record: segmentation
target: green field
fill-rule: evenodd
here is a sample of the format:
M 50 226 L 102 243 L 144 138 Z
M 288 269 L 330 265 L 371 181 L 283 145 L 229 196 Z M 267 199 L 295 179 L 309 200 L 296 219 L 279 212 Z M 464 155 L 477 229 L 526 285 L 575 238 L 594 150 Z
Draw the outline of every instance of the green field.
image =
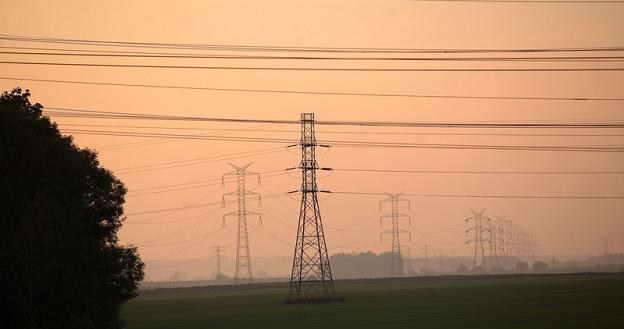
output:
M 129 328 L 367 328 L 600 328 L 624 328 L 624 274 L 576 274 L 572 275 L 542 275 L 419 278 L 349 281 L 336 281 L 336 291 L 347 298 L 346 303 L 295 305 L 282 305 L 288 289 L 286 284 L 258 285 L 244 288 L 224 287 L 206 287 L 152 290 L 142 292 L 140 297 L 127 304 L 122 312 Z

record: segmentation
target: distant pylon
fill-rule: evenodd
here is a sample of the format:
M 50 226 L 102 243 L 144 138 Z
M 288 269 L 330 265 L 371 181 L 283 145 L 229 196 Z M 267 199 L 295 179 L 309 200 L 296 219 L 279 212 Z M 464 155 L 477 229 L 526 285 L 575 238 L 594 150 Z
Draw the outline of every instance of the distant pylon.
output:
M 514 256 L 512 249 L 513 245 L 513 224 L 512 220 L 509 220 L 503 219 L 504 235 L 504 255 L 508 257 L 510 257 Z
M 443 269 L 443 260 L 442 262 L 443 256 L 443 249 L 439 248 L 439 273 L 442 273 Z
M 214 258 L 216 263 L 216 274 L 215 279 L 218 280 L 223 276 L 222 269 L 221 271 L 222 260 L 224 257 L 223 252 L 225 248 L 221 247 L 218 244 L 217 246 L 212 248 L 211 258 Z
M 506 227 L 506 221 L 504 216 L 498 216 L 492 221 L 496 224 L 493 225 L 497 232 L 496 234 L 497 240 L 496 247 L 497 245 L 497 255 L 500 257 L 507 256 Z
M 499 256 L 504 256 L 504 237 L 503 218 L 498 217 L 493 220 L 489 221 L 489 231 L 490 253 L 490 267 L 495 268 L 493 267 L 500 268 Z
M 425 274 L 429 272 L 428 264 L 429 252 L 429 245 L 425 245 L 423 246 L 424 254 L 424 266 L 422 269 L 424 273 Z
M 237 190 L 223 195 L 223 205 L 225 206 L 227 196 L 236 196 L 237 208 L 236 210 L 223 215 L 223 224 L 225 227 L 225 218 L 229 216 L 235 216 L 237 219 L 237 235 L 236 262 L 234 276 L 234 284 L 249 283 L 253 283 L 253 275 L 247 224 L 247 216 L 259 216 L 259 226 L 262 222 L 261 215 L 255 212 L 247 211 L 246 207 L 248 195 L 258 195 L 259 204 L 261 199 L 258 193 L 246 190 L 246 175 L 257 175 L 259 183 L 260 181 L 260 175 L 257 173 L 246 170 L 253 163 L 249 163 L 241 168 L 230 163 L 234 170 L 221 176 L 224 184 L 226 176 L 236 176 Z
M 528 262 L 532 262 L 535 256 L 536 241 L 534 237 L 531 233 L 524 231 L 520 231 L 521 251 L 521 256 L 524 260 Z
M 609 255 L 609 238 L 607 237 L 603 237 L 603 255 L 605 256 Z
M 292 267 L 288 302 L 292 303 L 330 301 L 336 300 L 332 275 L 317 195 L 318 189 L 316 181 L 316 172 L 319 168 L 315 158 L 317 142 L 315 136 L 314 113 L 301 113 L 301 138 L 300 142 L 302 157 L 300 165 L 302 176 L 301 192 L 302 196 L 298 227 Z
M 488 266 L 486 261 L 485 250 L 485 245 L 488 241 L 487 237 L 483 234 L 489 230 L 489 225 L 490 219 L 484 216 L 485 208 L 479 212 L 472 210 L 473 216 L 466 219 L 466 222 L 471 222 L 472 220 L 474 226 L 469 228 L 466 232 L 474 231 L 474 238 L 465 242 L 468 243 L 473 242 L 475 246 L 473 262 L 473 269 L 480 265 L 486 272 L 488 270 Z
M 518 225 L 512 223 L 510 227 L 511 239 L 511 255 L 519 258 L 522 256 L 521 253 L 521 231 Z
M 403 233 L 409 233 L 411 242 L 411 234 L 409 231 L 401 230 L 399 227 L 399 218 L 406 218 L 411 221 L 410 216 L 399 213 L 398 206 L 398 202 L 408 202 L 408 210 L 410 206 L 410 201 L 400 197 L 402 193 L 394 194 L 386 193 L 388 198 L 380 201 L 379 207 L 382 208 L 382 202 L 391 202 L 391 213 L 380 217 L 380 227 L 382 227 L 382 220 L 385 218 L 392 218 L 392 227 L 390 230 L 382 231 L 380 234 L 380 239 L 383 243 L 383 234 L 392 234 L 391 260 L 390 269 L 390 273 L 391 277 L 395 277 L 402 276 L 404 272 L 402 254 L 401 256 L 400 234 Z
M 534 238 L 533 234 L 529 234 L 528 239 L 528 258 L 531 262 L 535 259 L 536 255 L 537 242 L 535 236 Z

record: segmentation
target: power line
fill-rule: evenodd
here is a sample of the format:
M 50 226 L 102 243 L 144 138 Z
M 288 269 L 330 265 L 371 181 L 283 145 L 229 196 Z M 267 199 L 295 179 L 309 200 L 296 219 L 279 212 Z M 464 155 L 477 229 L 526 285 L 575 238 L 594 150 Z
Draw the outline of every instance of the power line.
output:
M 173 165 L 159 166 L 155 167 L 115 172 L 117 173 L 126 175 L 128 174 L 141 173 L 151 171 L 163 170 L 183 167 L 203 164 L 228 160 L 235 159 L 245 158 L 250 157 L 255 157 L 282 152 L 284 150 L 272 150 L 274 151 L 269 151 L 253 153 L 243 154 L 235 156 L 221 158 L 217 159 L 209 160 L 204 160 L 193 162 L 179 164 Z
M 361 67 L 357 68 L 333 67 L 272 67 L 250 66 L 213 66 L 191 65 L 167 65 L 145 64 L 114 64 L 108 63 L 46 62 L 24 61 L 0 61 L 0 64 L 25 65 L 60 66 L 83 67 L 146 68 L 171 69 L 195 69 L 218 70 L 241 70 L 264 71 L 316 71 L 371 72 L 609 72 L 624 71 L 624 68 L 598 68 L 594 67 L 574 68 L 367 68 Z
M 429 135 L 452 136 L 516 136 L 539 137 L 624 137 L 624 133 L 620 134 L 546 134 L 524 133 L 451 133 L 429 132 L 411 132 L 369 131 L 352 131 L 344 130 L 342 131 L 316 131 L 322 134 L 347 134 L 370 135 Z M 192 131 L 196 130 L 203 131 L 226 131 L 249 132 L 278 133 L 289 133 L 293 134 L 301 132 L 294 130 L 258 129 L 217 128 L 204 128 L 187 126 L 183 127 L 150 126 L 126 125 L 110 125 L 88 124 L 76 124 L 58 123 L 60 126 L 83 127 L 113 128 L 124 129 L 128 128 L 145 129 L 176 130 L 181 130 Z
M 181 208 L 161 215 L 155 216 L 140 220 L 141 221 L 132 221 L 132 223 L 146 223 L 154 221 L 154 220 L 173 215 L 179 213 L 184 210 L 188 207 L 191 207 L 196 205 L 201 201 L 205 200 L 214 194 L 221 190 L 220 186 L 219 188 L 216 189 L 204 194 L 200 198 L 196 199 L 185 207 L 179 207 Z
M 205 233 L 201 235 L 186 239 L 179 240 L 171 242 L 165 243 L 151 244 L 147 244 L 139 245 L 139 247 L 157 247 L 164 246 L 177 245 L 192 241 L 199 239 L 205 238 L 213 234 L 222 230 L 222 228 L 220 228 L 212 232 L 206 233 Z
M 343 121 L 336 120 L 332 121 L 319 121 L 315 124 L 325 125 L 348 126 L 377 127 L 420 128 L 624 128 L 624 122 L 585 122 L 581 123 L 551 122 L 547 123 L 533 122 L 429 122 L 408 122 L 374 121 Z M 297 124 L 300 122 L 293 120 L 261 119 L 246 119 L 228 118 L 185 116 L 180 116 L 108 111 L 53 107 L 46 107 L 48 114 L 61 117 L 98 118 L 123 119 L 178 121 L 223 122 L 236 123 L 262 123 L 285 124 Z M 246 137 L 235 137 L 238 138 L 248 138 Z
M 418 2 L 428 2 L 432 3 L 437 2 L 445 3 L 443 2 L 466 3 L 532 3 L 539 4 L 543 3 L 554 4 L 620 4 L 624 3 L 624 1 L 620 0 L 407 0 L 405 1 Z
M 164 167 L 170 168 L 170 165 L 189 165 L 198 164 L 215 161 L 220 161 L 243 157 L 260 155 L 266 152 L 274 153 L 279 151 L 283 151 L 286 149 L 283 147 L 271 147 L 257 150 L 233 153 L 225 154 L 214 156 L 202 157 L 184 160 L 180 160 L 167 162 L 155 163 L 143 165 L 129 167 L 117 168 L 112 171 L 119 172 L 127 171 L 136 172 L 133 170 L 140 169 L 150 168 L 157 167 Z
M 226 179 L 212 179 L 198 180 L 191 182 L 154 186 L 146 188 L 134 189 L 129 190 L 133 192 L 156 190 L 163 188 L 167 188 L 184 186 L 201 184 L 210 182 L 211 183 L 217 183 L 222 186 L 226 182 L 231 182 L 235 180 L 230 179 L 224 178 Z M 284 175 L 284 171 L 280 169 L 281 170 L 276 170 L 261 172 L 262 177 L 270 177 Z
M 572 145 L 568 146 L 562 145 L 541 146 L 529 145 L 500 145 L 478 144 L 425 144 L 411 143 L 389 142 L 354 141 L 325 140 L 334 147 L 353 147 L 376 148 L 404 148 L 427 149 L 451 149 L 474 150 L 503 150 L 526 151 L 550 151 L 573 152 L 624 152 L 624 147 L 616 145 Z M 151 138 L 155 137 L 181 139 L 218 141 L 243 142 L 282 143 L 293 143 L 293 140 L 274 138 L 224 138 L 212 136 L 196 135 L 162 134 L 124 133 L 120 133 L 109 131 L 86 131 L 64 130 L 64 132 L 79 134 L 110 136 L 135 137 L 147 137 Z
M 178 234 L 192 227 L 193 227 L 206 220 L 209 217 L 204 217 L 199 220 L 192 223 L 179 229 L 157 238 L 151 239 L 138 244 L 139 246 L 143 244 L 149 244 L 152 242 L 159 241 Z M 212 211 L 217 210 L 219 209 L 215 209 Z M 220 227 L 219 230 L 221 229 Z
M 196 218 L 205 216 L 218 211 L 222 209 L 223 208 L 219 207 L 199 214 L 182 218 L 162 221 L 154 221 L 151 219 L 146 219 L 139 221 L 125 221 L 124 224 L 129 224 L 152 225 L 160 225 L 165 224 L 185 222 Z
M 624 199 L 624 196 L 569 196 L 525 195 L 489 195 L 485 194 L 481 195 L 461 194 L 412 194 L 406 193 L 402 196 L 427 197 L 439 197 L 462 198 L 498 198 L 521 199 L 615 199 Z M 368 192 L 346 191 L 333 191 L 322 191 L 326 193 L 352 195 L 362 195 L 381 196 L 386 194 L 379 192 Z
M 486 96 L 450 95 L 418 94 L 392 93 L 368 93 L 346 92 L 333 92 L 298 90 L 266 89 L 223 88 L 211 87 L 187 86 L 165 85 L 122 83 L 70 80 L 48 79 L 39 79 L 8 77 L 0 77 L 3 80 L 15 80 L 40 82 L 88 85 L 118 86 L 125 87 L 155 88 L 212 91 L 237 92 L 268 93 L 296 94 L 313 95 L 346 96 L 385 97 L 414 98 L 436 98 L 459 99 L 503 100 L 536 100 L 559 101 L 624 101 L 624 98 L 586 97 L 552 97 L 508 96 Z
M 537 175 L 544 174 L 562 175 L 579 174 L 624 174 L 624 171 L 463 171 L 435 170 L 409 170 L 387 169 L 374 169 L 352 168 L 331 168 L 331 170 L 339 171 L 354 172 L 388 173 L 395 173 L 440 174 L 533 174 Z
M 137 166 L 127 167 L 112 169 L 115 171 L 122 171 L 126 170 L 139 169 L 148 167 L 159 166 L 174 164 L 178 164 L 199 161 L 205 160 L 222 159 L 220 158 L 228 159 L 233 156 L 269 151 L 284 150 L 284 147 L 272 147 L 268 148 L 250 151 L 232 153 L 215 156 L 202 157 L 184 160 L 156 163 L 149 164 Z
M 532 151 L 565 152 L 624 152 L 624 147 L 616 145 L 611 146 L 595 145 L 574 145 L 566 146 L 562 145 L 548 146 L 520 145 L 497 145 L 475 144 L 421 144 L 399 143 L 363 142 L 353 142 L 329 141 L 333 146 L 340 147 L 371 148 L 382 148 L 425 149 L 469 150 L 488 150 L 511 151 Z
M 177 255 L 194 247 L 205 241 L 209 236 L 222 230 L 220 228 L 211 232 L 210 232 L 198 241 L 190 245 L 183 248 L 177 250 L 167 255 L 154 260 L 149 261 L 151 262 L 156 262 L 164 260 L 173 256 Z
M 146 262 L 149 269 L 157 269 L 174 267 L 187 264 L 192 263 L 206 259 L 213 256 L 213 255 L 212 251 L 210 254 L 206 255 L 200 256 L 200 258 L 197 258 L 169 265 L 153 266 L 150 265 L 151 261 Z M 225 247 L 230 247 L 233 243 L 230 244 Z
M 164 141 L 160 140 L 158 141 L 146 141 L 127 143 L 117 144 L 110 146 L 106 146 L 98 148 L 98 150 L 112 150 L 132 147 L 149 146 L 149 145 L 164 144 L 173 143 L 177 141 Z M 225 131 L 216 135 L 229 135 L 232 131 L 227 131 L 223 130 Z M 238 129 L 239 132 L 245 132 L 250 130 L 251 128 Z M 259 125 L 258 128 L 263 127 L 268 127 L 273 125 Z M 120 127 L 115 127 L 118 128 Z
M 100 119 L 141 119 L 193 121 L 212 121 L 238 123 L 250 123 L 263 122 L 259 119 L 243 119 L 194 117 L 151 114 L 124 112 L 101 111 L 66 108 L 47 107 L 46 114 L 61 117 L 93 118 Z M 402 122 L 365 122 L 343 121 L 323 121 L 323 124 L 332 125 L 348 125 L 377 126 L 388 125 L 400 127 L 405 124 L 420 125 L 429 125 L 429 124 L 449 126 L 464 125 L 478 125 L 482 126 L 487 125 L 522 125 L 526 126 L 547 123 L 554 123 L 558 125 L 566 124 L 601 125 L 608 124 L 598 121 L 591 121 L 594 119 L 570 119 L 566 121 L 546 120 L 525 120 L 501 121 L 426 121 L 406 123 Z M 609 124 L 620 124 L 624 122 L 624 118 L 603 118 L 603 120 L 610 120 Z M 292 120 L 274 120 L 267 121 L 275 124 L 292 124 Z M 275 130 L 261 130 L 263 131 L 270 132 Z
M 511 48 L 507 49 L 501 48 L 436 48 L 398 48 L 352 47 L 333 47 L 299 46 L 253 45 L 218 44 L 178 43 L 152 42 L 140 42 L 109 40 L 98 40 L 25 36 L 1 34 L 0 39 L 10 41 L 61 44 L 116 47 L 143 48 L 186 49 L 228 51 L 250 51 L 289 52 L 321 52 L 368 53 L 489 53 L 531 53 L 554 52 L 592 52 L 615 51 L 624 51 L 624 46 L 585 47 L 533 48 Z
M 135 193 L 129 194 L 133 197 L 148 195 L 159 194 L 173 192 L 183 191 L 195 189 L 212 186 L 221 185 L 221 183 L 209 183 L 205 184 L 174 188 L 159 190 L 158 191 L 159 187 L 154 187 L 150 189 L 157 189 L 156 191 L 152 191 L 144 192 L 136 194 Z M 284 172 L 278 172 L 280 173 L 269 175 L 262 175 L 263 179 L 272 177 L 281 176 L 287 174 Z M 173 185 L 179 185 L 178 183 Z
M 201 135 L 179 134 L 153 133 L 129 132 L 106 131 L 71 129 L 64 129 L 63 132 L 75 134 L 98 135 L 109 136 L 132 137 L 164 138 L 171 139 L 207 140 L 218 141 L 229 141 L 252 142 L 275 143 L 292 143 L 294 140 L 285 139 L 269 138 L 247 137 L 225 137 Z
M 184 210 L 198 208 L 208 207 L 218 205 L 222 205 L 222 202 L 214 202 L 212 203 L 208 203 L 191 205 L 187 206 L 179 207 L 166 208 L 153 210 L 145 211 L 130 213 L 126 214 L 126 216 L 136 216 L 156 213 L 167 212 L 179 210 Z M 291 192 L 284 193 L 279 193 L 263 196 L 262 199 L 266 199 L 282 197 L 291 194 Z M 225 202 L 229 204 L 234 202 Z
M 615 122 L 609 123 L 600 122 L 568 123 L 542 123 L 536 122 L 514 123 L 442 122 L 363 122 L 341 121 L 325 121 L 318 124 L 335 125 L 406 127 L 449 128 L 624 128 L 624 123 Z M 354 147 L 387 147 L 410 148 L 471 149 L 506 150 L 555 151 L 622 152 L 622 147 L 615 145 L 584 145 L 554 146 L 514 145 L 434 144 L 424 144 L 385 142 L 374 142 L 327 140 L 326 142 L 335 146 Z M 289 124 L 291 120 L 241 119 L 213 118 L 187 117 L 158 115 L 146 115 L 130 113 L 51 108 L 62 111 L 58 113 L 52 111 L 54 115 L 61 115 L 65 113 L 75 116 L 134 119 L 162 120 L 205 121 L 248 123 L 266 122 Z M 63 130 L 70 133 L 133 137 L 149 137 L 208 140 L 254 142 L 277 143 L 293 143 L 290 139 L 247 137 L 232 137 L 141 132 L 125 132 L 75 129 Z
M 502 62 L 506 61 L 517 62 L 612 62 L 620 62 L 624 60 L 624 56 L 563 56 L 519 57 L 339 57 L 317 56 L 277 56 L 255 55 L 227 55 L 193 54 L 133 53 L 134 54 L 122 53 L 109 53 L 93 52 L 84 49 L 82 53 L 68 52 L 32 52 L 24 51 L 0 51 L 0 54 L 13 55 L 48 56 L 91 57 L 124 58 L 190 59 L 214 59 L 237 60 L 303 60 L 360 61 L 448 61 L 471 62 Z
M 298 121 L 290 120 L 278 120 L 256 119 L 238 119 L 226 118 L 204 117 L 173 116 L 171 115 L 158 115 L 123 112 L 99 111 L 67 108 L 47 107 L 48 111 L 45 113 L 59 117 L 95 118 L 106 119 L 128 119 L 151 120 L 190 121 L 220 122 L 237 123 L 261 123 L 284 124 L 294 124 Z

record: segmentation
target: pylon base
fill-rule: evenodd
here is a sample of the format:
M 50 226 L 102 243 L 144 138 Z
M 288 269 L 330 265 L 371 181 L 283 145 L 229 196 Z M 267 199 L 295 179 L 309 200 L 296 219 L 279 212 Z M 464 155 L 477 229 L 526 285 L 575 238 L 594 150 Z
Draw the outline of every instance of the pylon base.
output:
M 341 303 L 346 302 L 345 296 L 328 296 L 326 297 L 305 297 L 291 298 L 283 302 L 283 304 L 311 304 L 332 303 Z

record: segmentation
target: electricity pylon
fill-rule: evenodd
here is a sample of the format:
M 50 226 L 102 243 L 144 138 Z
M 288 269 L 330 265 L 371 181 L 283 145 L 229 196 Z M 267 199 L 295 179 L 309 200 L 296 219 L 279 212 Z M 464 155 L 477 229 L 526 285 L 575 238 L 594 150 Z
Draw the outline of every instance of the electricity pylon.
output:
M 534 235 L 529 233 L 528 242 L 528 257 L 531 262 L 535 259 L 537 250 L 537 243 L 536 238 L 533 236 Z
M 510 245 L 511 255 L 517 257 L 521 257 L 521 246 L 520 233 L 521 233 L 520 229 L 518 225 L 512 223 L 510 226 Z
M 399 218 L 407 218 L 411 226 L 411 220 L 409 215 L 399 213 L 398 206 L 399 202 L 407 202 L 409 210 L 410 206 L 410 201 L 406 199 L 401 198 L 402 191 L 401 193 L 395 194 L 386 193 L 388 198 L 380 201 L 379 207 L 381 211 L 383 201 L 384 202 L 391 202 L 391 213 L 380 217 L 380 227 L 382 227 L 382 220 L 385 218 L 392 218 L 392 227 L 390 230 L 382 231 L 380 234 L 380 239 L 383 243 L 383 234 L 392 234 L 392 243 L 391 256 L 390 273 L 391 277 L 403 276 L 403 262 L 401 253 L 400 238 L 400 233 L 408 233 L 411 241 L 411 232 L 399 229 Z
M 443 260 L 442 262 L 443 256 L 443 249 L 439 248 L 439 270 L 440 276 L 443 270 Z
M 505 256 L 509 257 L 513 256 L 513 224 L 512 220 L 509 220 L 503 219 L 504 235 L 504 243 L 505 247 L 504 248 Z
M 405 266 L 404 267 L 405 273 L 409 275 L 412 271 L 412 263 L 413 261 L 412 256 L 411 249 L 408 245 L 408 247 L 406 247 L 406 251 L 407 257 L 405 258 L 406 260 L 404 263 Z
M 223 224 L 225 228 L 226 223 L 225 219 L 229 216 L 235 216 L 237 219 L 237 236 L 236 261 L 234 279 L 234 284 L 249 283 L 253 283 L 253 274 L 251 261 L 247 222 L 247 216 L 258 216 L 260 227 L 262 224 L 261 214 L 255 212 L 247 211 L 247 195 L 258 195 L 259 204 L 261 199 L 260 194 L 246 190 L 246 175 L 257 175 L 258 179 L 258 184 L 260 184 L 260 174 L 246 170 L 253 163 L 249 163 L 241 168 L 230 163 L 234 170 L 222 176 L 222 182 L 224 185 L 226 176 L 236 176 L 237 190 L 224 194 L 222 201 L 225 208 L 226 196 L 236 196 L 237 209 L 223 215 Z
M 299 167 L 302 173 L 301 193 L 302 194 L 297 234 L 292 267 L 288 303 L 296 303 L 331 301 L 336 300 L 332 275 L 317 196 L 316 170 L 319 168 L 315 158 L 317 142 L 315 136 L 314 113 L 301 113 L 301 137 L 300 142 L 302 158 Z
M 210 257 L 211 258 L 215 259 L 216 265 L 216 273 L 215 280 L 220 280 L 223 276 L 221 269 L 222 260 L 225 256 L 224 257 L 223 252 L 225 248 L 218 245 L 217 246 L 212 248 L 212 251 Z
M 474 227 L 469 228 L 466 232 L 474 231 L 474 238 L 465 242 L 468 243 L 473 242 L 475 246 L 473 264 L 473 269 L 480 265 L 486 272 L 488 268 L 486 260 L 485 251 L 485 243 L 489 242 L 483 233 L 489 231 L 489 225 L 490 219 L 484 216 L 483 215 L 486 209 L 484 209 L 479 212 L 472 210 L 473 216 L 466 219 L 466 223 L 471 221 L 474 223 Z
M 425 245 L 423 246 L 424 252 L 424 266 L 423 270 L 425 275 L 429 272 L 428 264 L 429 252 L 429 245 Z
M 609 255 L 609 238 L 607 237 L 603 237 L 603 247 L 602 245 L 603 256 L 605 256 Z
M 489 257 L 490 263 L 490 267 L 495 268 L 493 267 L 498 267 L 498 253 L 497 246 L 498 232 L 496 228 L 496 221 L 491 221 L 487 224 L 489 224 L 489 239 L 490 253 Z
M 534 236 L 530 233 L 525 231 L 521 231 L 520 234 L 521 256 L 528 262 L 532 262 L 535 256 L 535 252 L 536 242 Z
M 529 254 L 528 251 L 528 235 L 525 231 L 521 231 L 520 234 L 520 238 L 521 252 L 522 258 L 526 261 L 528 261 Z
M 504 229 L 503 225 L 504 217 L 496 217 L 495 219 L 489 222 L 489 230 L 490 252 L 490 259 L 491 267 L 495 267 L 498 268 L 500 265 L 499 260 L 499 256 L 504 256 Z

